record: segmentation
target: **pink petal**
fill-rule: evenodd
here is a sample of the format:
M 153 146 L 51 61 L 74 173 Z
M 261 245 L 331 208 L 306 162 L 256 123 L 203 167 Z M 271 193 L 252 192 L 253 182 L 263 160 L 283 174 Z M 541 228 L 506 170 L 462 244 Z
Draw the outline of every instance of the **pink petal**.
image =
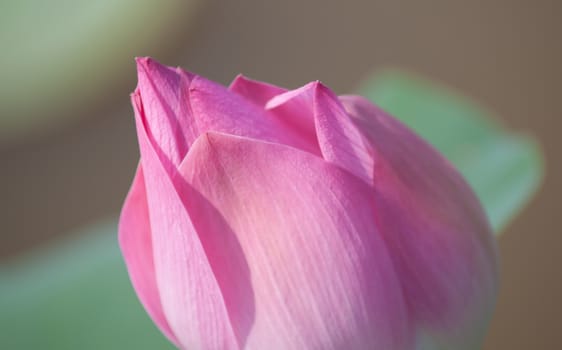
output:
M 266 103 L 265 108 L 268 109 L 274 109 L 283 105 L 287 105 L 291 102 L 295 102 L 299 104 L 306 111 L 303 111 L 304 115 L 308 115 L 308 120 L 313 121 L 310 117 L 309 113 L 311 109 L 310 102 L 312 100 L 315 87 L 320 83 L 318 82 L 311 82 L 299 88 L 293 90 L 285 91 L 284 93 L 274 96 Z
M 282 120 L 294 130 L 298 131 L 299 135 L 308 140 L 315 145 L 314 154 L 322 155 L 317 140 L 313 114 L 311 112 L 311 108 L 310 87 L 315 83 L 310 83 L 302 87 L 273 97 L 265 104 L 265 108 L 278 119 Z
M 195 76 L 182 70 L 164 66 L 150 58 L 137 58 L 138 85 L 135 93 L 140 95 L 142 99 L 143 117 L 145 125 L 154 144 L 171 165 L 177 167 L 187 152 L 190 146 L 199 134 L 198 127 L 190 107 L 188 98 L 190 85 Z
M 300 88 L 274 97 L 267 103 L 266 108 L 273 109 L 283 107 L 298 116 L 300 120 L 311 121 L 323 158 L 349 171 L 362 179 L 368 184 L 372 183 L 373 160 L 372 155 L 368 152 L 362 136 L 350 119 L 340 102 L 330 89 L 318 82 L 312 82 Z
M 364 180 L 368 184 L 372 184 L 372 180 L 374 165 L 372 155 L 368 152 L 362 136 L 350 119 L 348 115 L 336 96 L 326 87 L 321 84 L 317 84 L 314 93 L 314 111 L 316 130 L 319 144 L 325 159 L 342 167 Z
M 430 146 L 399 122 L 364 98 L 351 96 L 340 98 L 361 131 L 371 143 L 375 164 L 374 181 L 377 224 L 389 247 L 404 288 L 412 317 L 427 336 L 444 348 L 471 349 L 479 347 L 494 304 L 497 288 L 497 266 L 495 244 L 486 217 L 476 197 L 458 172 Z
M 206 200 L 196 197 L 189 199 L 188 207 L 201 235 L 206 237 L 205 247 L 216 273 L 223 290 L 232 319 L 244 320 L 240 315 L 253 314 L 253 325 L 244 344 L 246 349 L 402 349 L 409 345 L 412 339 L 401 289 L 385 244 L 377 231 L 373 218 L 374 209 L 369 187 L 352 175 L 311 154 L 281 145 L 221 134 L 209 133 L 199 138 L 180 167 L 180 173 Z M 247 305 L 247 300 L 238 301 L 246 287 L 243 281 L 249 276 L 254 303 L 248 311 L 238 305 Z
M 141 156 L 141 161 L 146 187 L 146 193 L 151 234 L 155 276 L 164 315 L 181 348 L 188 349 L 238 349 L 238 344 L 233 332 L 221 292 L 198 235 L 182 202 L 182 198 L 189 195 L 189 188 L 183 186 L 181 194 L 177 192 L 176 183 L 164 166 L 146 133 L 141 100 L 139 94 L 133 94 L 133 98 Z
M 308 112 L 308 107 L 305 102 L 295 98 L 289 103 L 284 103 L 288 95 L 302 89 L 290 91 L 270 84 L 249 79 L 240 75 L 231 83 L 230 90 L 241 95 L 261 108 L 267 109 L 270 118 L 274 118 L 281 122 L 283 125 L 301 138 L 307 140 L 308 146 L 305 150 L 316 155 L 321 156 L 316 137 L 313 118 Z
M 132 283 L 142 304 L 159 329 L 175 344 L 179 344 L 169 326 L 163 312 L 156 280 L 154 265 L 150 227 L 144 178 L 142 168 L 139 167 L 121 213 L 119 225 L 119 241 Z
M 141 96 L 143 111 L 143 120 L 150 139 L 167 169 L 177 167 L 198 135 L 208 131 L 215 131 L 242 136 L 246 136 L 267 141 L 285 144 L 305 150 L 312 150 L 315 145 L 302 137 L 283 122 L 269 115 L 259 106 L 244 97 L 202 77 L 186 72 L 179 68 L 175 69 L 164 66 L 149 58 L 139 58 L 137 62 L 139 78 L 138 86 L 135 93 Z
M 261 108 L 264 108 L 267 102 L 272 98 L 287 91 L 286 89 L 262 82 L 250 79 L 242 75 L 238 75 L 233 81 L 229 87 L 229 90 L 241 95 Z

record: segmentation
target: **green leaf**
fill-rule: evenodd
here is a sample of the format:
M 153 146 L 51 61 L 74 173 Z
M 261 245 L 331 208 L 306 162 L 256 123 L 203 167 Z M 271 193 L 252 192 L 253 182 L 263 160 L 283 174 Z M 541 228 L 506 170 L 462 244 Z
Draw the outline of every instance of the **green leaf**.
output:
M 94 226 L 71 240 L 25 259 L 3 267 L 0 272 L 0 349 L 27 349 L 80 350 L 169 349 L 174 348 L 155 327 L 140 304 L 131 286 L 117 243 L 117 224 L 112 221 Z
M 423 137 L 446 156 L 463 174 L 480 199 L 495 231 L 499 234 L 509 221 L 521 210 L 538 188 L 543 176 L 543 165 L 539 147 L 533 139 L 523 135 L 509 133 L 501 128 L 490 113 L 468 99 L 455 94 L 448 89 L 420 78 L 395 70 L 389 70 L 368 79 L 360 90 L 360 94 L 364 95 L 402 121 Z

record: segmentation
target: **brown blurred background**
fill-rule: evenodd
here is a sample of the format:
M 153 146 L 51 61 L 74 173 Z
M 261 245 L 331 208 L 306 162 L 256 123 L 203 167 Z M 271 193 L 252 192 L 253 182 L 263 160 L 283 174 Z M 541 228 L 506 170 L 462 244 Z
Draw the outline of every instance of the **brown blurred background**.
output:
M 378 1 L 219 1 L 204 2 L 195 17 L 188 8 L 180 8 L 175 19 L 169 21 L 164 36 L 133 55 L 152 55 L 164 63 L 181 66 L 226 84 L 238 73 L 293 88 L 318 78 L 340 93 L 351 92 L 367 73 L 390 65 L 406 68 L 443 82 L 473 97 L 495 111 L 507 128 L 534 134 L 542 144 L 546 160 L 546 179 L 539 193 L 519 217 L 511 223 L 500 239 L 502 283 L 498 306 L 485 349 L 558 349 L 562 343 L 562 265 L 559 198 L 562 194 L 562 169 L 558 152 L 562 144 L 562 78 L 562 4 L 561 0 L 427 1 L 423 2 L 390 0 Z M 0 261 L 4 261 L 101 218 L 117 215 L 131 180 L 138 157 L 132 113 L 128 98 L 135 85 L 135 67 L 132 55 L 117 58 L 126 63 L 97 95 L 82 97 L 80 105 L 57 110 L 67 121 L 54 128 L 38 129 L 0 144 L 0 207 L 2 231 L 0 235 Z M 83 66 L 83 84 L 98 73 Z M 27 103 L 35 103 L 32 95 Z

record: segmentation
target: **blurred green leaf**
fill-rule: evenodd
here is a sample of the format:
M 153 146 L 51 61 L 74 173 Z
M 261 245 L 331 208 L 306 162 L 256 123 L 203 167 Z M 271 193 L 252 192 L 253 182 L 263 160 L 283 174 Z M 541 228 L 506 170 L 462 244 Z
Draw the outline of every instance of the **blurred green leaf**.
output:
M 539 147 L 532 139 L 523 135 L 510 134 L 495 123 L 492 115 L 467 98 L 463 98 L 438 85 L 399 71 L 389 70 L 375 76 L 364 83 L 360 92 L 409 126 L 444 154 L 462 173 L 478 195 L 488 215 L 496 233 L 500 233 L 505 226 L 523 207 L 538 188 L 543 175 L 543 166 Z
M 27 349 L 80 350 L 169 349 L 174 348 L 154 326 L 140 304 L 131 286 L 117 243 L 117 222 L 107 222 L 92 227 L 78 237 L 21 261 L 2 268 L 0 274 L 0 349 Z
M 187 26 L 204 2 L 199 0 L 178 0 L 162 1 L 140 0 L 101 0 L 97 1 L 77 0 L 19 0 L 15 1 L 0 1 L 0 78 L 0 140 L 12 141 L 22 136 L 33 135 L 61 125 L 66 121 L 85 115 L 88 110 L 110 100 L 115 96 L 122 96 L 133 88 L 134 74 L 133 57 L 161 53 L 167 46 L 184 41 Z

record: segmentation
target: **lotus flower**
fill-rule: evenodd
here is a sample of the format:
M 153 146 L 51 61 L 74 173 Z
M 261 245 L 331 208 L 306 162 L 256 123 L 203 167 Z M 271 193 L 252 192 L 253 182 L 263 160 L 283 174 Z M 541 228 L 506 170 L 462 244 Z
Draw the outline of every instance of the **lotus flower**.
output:
M 182 349 L 475 349 L 481 345 L 495 300 L 497 285 L 496 249 L 487 219 L 477 199 L 458 171 L 420 137 L 366 99 L 356 96 L 337 96 L 319 81 L 291 91 L 238 76 L 228 88 L 178 68 L 166 67 L 149 58 L 137 59 L 139 82 L 132 96 L 141 157 L 139 166 L 122 212 L 119 230 L 120 243 L 133 286 L 150 317 L 171 342 Z

